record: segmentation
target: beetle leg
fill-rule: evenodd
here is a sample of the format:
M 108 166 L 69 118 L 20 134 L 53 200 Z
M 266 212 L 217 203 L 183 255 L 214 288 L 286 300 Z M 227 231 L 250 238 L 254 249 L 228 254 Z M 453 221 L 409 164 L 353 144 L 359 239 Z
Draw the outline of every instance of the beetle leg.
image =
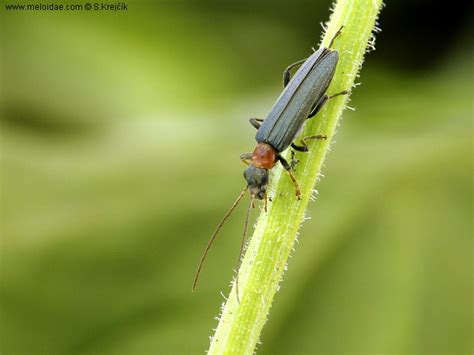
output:
M 303 145 L 299 146 L 295 144 L 293 143 L 292 142 L 291 147 L 295 150 L 301 152 L 308 152 L 309 149 L 308 149 L 307 145 L 303 142 L 300 143 Z
M 340 92 L 332 95 L 328 96 L 328 99 L 331 99 L 338 96 L 345 95 L 350 93 L 350 90 L 344 90 Z
M 308 120 L 309 119 L 315 116 L 321 109 L 329 98 L 327 95 L 323 95 L 318 103 L 315 104 L 310 113 L 308 116 Z
M 245 164 L 248 165 L 250 165 L 250 162 L 252 157 L 252 153 L 242 153 L 240 156 L 241 161 Z
M 331 40 L 330 44 L 329 44 L 328 48 L 331 48 L 336 38 L 341 34 L 344 27 L 344 25 L 342 25 Z
M 321 109 L 328 100 L 338 96 L 345 95 L 349 93 L 348 89 L 340 92 L 329 96 L 325 95 L 322 96 L 320 100 L 312 109 L 309 115 L 308 114 L 308 119 L 314 117 Z
M 251 125 L 257 129 L 259 129 L 261 125 L 261 123 L 265 120 L 258 118 L 250 118 L 249 121 Z
M 296 191 L 296 196 L 299 201 L 301 198 L 301 191 L 297 181 L 292 172 L 292 170 L 291 166 L 282 156 L 278 155 L 277 159 L 278 159 L 284 168 L 288 173 L 295 187 Z
M 300 143 L 302 145 L 297 145 L 294 143 L 291 144 L 291 147 L 295 150 L 301 152 L 308 152 L 309 150 L 306 140 L 314 139 L 318 139 L 323 140 L 327 139 L 327 136 L 323 135 L 318 135 L 314 136 L 309 136 L 304 138 Z
M 327 136 L 322 134 L 318 134 L 320 135 L 308 136 L 303 138 L 300 144 L 302 145 L 300 146 L 297 145 L 293 143 L 292 142 L 291 146 L 294 150 L 302 152 L 308 152 L 309 150 L 308 146 L 306 141 L 309 140 L 315 139 L 322 140 L 326 140 L 327 138 Z
M 292 148 L 291 153 L 291 157 L 290 164 L 293 171 L 297 170 L 296 169 L 296 167 L 299 162 L 299 161 L 296 157 L 295 149 L 294 151 Z
M 283 76 L 283 83 L 284 87 L 286 87 L 290 80 L 290 73 L 291 69 L 304 63 L 307 59 L 308 58 L 305 58 L 289 65 L 284 71 Z

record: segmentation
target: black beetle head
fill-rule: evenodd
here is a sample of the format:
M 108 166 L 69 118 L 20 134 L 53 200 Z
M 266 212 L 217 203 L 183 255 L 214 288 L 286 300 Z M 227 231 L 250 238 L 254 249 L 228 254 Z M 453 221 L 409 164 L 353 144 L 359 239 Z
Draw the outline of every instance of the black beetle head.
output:
M 265 198 L 266 190 L 268 182 L 268 173 L 267 169 L 259 168 L 250 165 L 244 172 L 244 177 L 247 181 L 250 192 L 251 195 L 256 198 L 261 200 Z

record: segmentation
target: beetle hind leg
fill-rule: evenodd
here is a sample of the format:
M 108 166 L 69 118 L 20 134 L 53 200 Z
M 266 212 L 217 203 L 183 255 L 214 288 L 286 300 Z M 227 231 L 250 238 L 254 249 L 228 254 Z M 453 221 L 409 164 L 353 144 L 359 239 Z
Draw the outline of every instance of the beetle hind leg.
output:
M 344 28 L 344 25 L 342 25 L 336 33 L 331 40 L 329 45 L 328 48 L 331 48 L 333 46 L 334 42 L 339 35 L 341 35 L 342 32 Z
M 283 86 L 286 87 L 289 82 L 291 78 L 291 71 L 294 67 L 299 66 L 304 63 L 307 59 L 308 58 L 305 58 L 289 65 L 284 71 L 283 76 Z
M 338 96 L 345 95 L 346 95 L 350 93 L 350 90 L 343 90 L 343 91 L 336 93 L 327 97 L 327 99 L 331 99 Z

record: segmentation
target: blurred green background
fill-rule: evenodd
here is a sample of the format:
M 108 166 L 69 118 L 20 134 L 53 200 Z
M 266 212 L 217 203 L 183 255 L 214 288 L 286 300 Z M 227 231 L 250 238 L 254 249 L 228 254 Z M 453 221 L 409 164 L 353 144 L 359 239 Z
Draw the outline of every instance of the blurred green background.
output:
M 210 255 L 197 293 L 190 292 L 193 274 L 203 248 L 215 226 L 244 184 L 239 156 L 254 146 L 254 130 L 247 122 L 248 117 L 264 117 L 281 90 L 281 74 L 286 65 L 308 55 L 319 42 L 322 22 L 328 19 L 330 1 L 230 1 L 186 1 L 128 2 L 128 12 L 7 12 L 0 8 L 2 53 L 1 124 L 1 220 L 0 353 L 8 354 L 203 354 L 206 348 L 235 267 L 244 215 L 242 207 L 228 223 Z M 473 354 L 472 123 L 472 8 L 470 2 L 388 1 L 381 17 L 376 51 L 369 53 L 350 104 L 356 111 L 347 110 L 325 169 L 317 201 L 311 205 L 296 248 L 259 344 L 258 354 Z

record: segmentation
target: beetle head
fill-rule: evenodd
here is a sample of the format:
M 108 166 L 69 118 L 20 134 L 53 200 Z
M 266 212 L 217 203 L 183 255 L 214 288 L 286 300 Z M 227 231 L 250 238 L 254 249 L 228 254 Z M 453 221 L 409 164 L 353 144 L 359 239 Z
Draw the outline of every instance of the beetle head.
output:
M 266 169 L 254 167 L 255 166 L 251 165 L 244 171 L 244 177 L 248 184 L 249 190 L 251 195 L 256 198 L 261 200 L 265 198 L 268 181 L 268 170 Z

